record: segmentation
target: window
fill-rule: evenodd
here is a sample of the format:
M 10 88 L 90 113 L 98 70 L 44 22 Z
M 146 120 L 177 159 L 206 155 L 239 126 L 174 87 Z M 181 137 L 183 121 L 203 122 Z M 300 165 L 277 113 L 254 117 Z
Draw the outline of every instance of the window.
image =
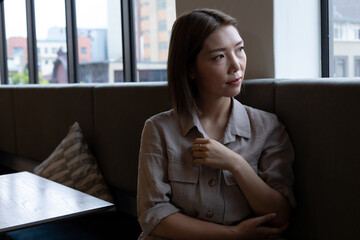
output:
M 79 82 L 84 83 L 102 83 L 123 81 L 123 77 L 118 77 L 123 71 L 122 35 L 121 28 L 121 8 L 120 1 L 116 0 L 111 0 L 103 1 L 100 5 L 98 0 L 76 0 L 77 30 L 79 53 Z
M 28 66 L 27 68 L 28 61 L 27 52 L 27 42 L 25 1 L 21 0 L 12 0 L 10 1 L 5 1 L 4 9 L 5 13 L 5 21 L 7 49 L 7 56 L 8 78 L 8 84 L 29 84 Z M 10 14 L 15 11 L 18 14 Z
M 158 10 L 166 9 L 166 0 L 158 0 L 157 7 Z
M 137 69 L 138 81 L 167 81 L 166 65 L 168 50 L 169 40 L 171 28 L 176 17 L 175 6 L 175 0 L 133 0 L 135 13 L 134 17 L 136 34 L 135 32 Z M 156 9 L 156 12 L 150 12 L 150 9 Z
M 167 29 L 167 22 L 164 20 L 160 21 L 158 23 L 158 31 L 166 31 Z
M 168 43 L 166 42 L 160 42 L 159 45 L 159 49 L 161 50 L 165 50 L 165 52 L 168 48 Z
M 87 48 L 85 47 L 81 47 L 81 54 L 87 54 Z
M 24 56 L 25 53 L 24 48 L 25 47 L 14 47 L 13 46 L 12 51 L 13 56 Z
M 323 43 L 323 51 L 328 51 L 328 54 L 323 54 L 323 62 L 328 65 L 328 69 L 323 67 L 323 76 L 336 77 L 350 77 L 359 76 L 358 57 L 360 54 L 360 0 L 330 0 L 332 1 L 323 0 L 323 4 L 322 7 L 324 12 L 328 11 L 329 16 L 328 21 L 329 21 L 328 26 L 330 39 L 328 39 L 329 44 Z M 326 37 L 326 33 L 323 31 L 323 37 Z M 323 28 L 327 26 L 325 21 L 325 25 L 323 22 Z M 328 55 L 328 60 L 326 59 L 326 55 Z
M 175 0 L 76 0 L 8 0 L 0 1 L 0 10 L 6 14 L 0 14 L 0 30 L 0 36 L 7 36 L 0 39 L 0 69 L 1 83 L 21 84 L 28 83 L 101 83 L 131 81 L 166 81 L 166 64 L 170 31 L 176 16 L 175 9 Z
M 355 59 L 354 74 L 355 77 L 360 77 L 360 56 L 356 56 Z
M 334 75 L 336 77 L 347 77 L 348 75 L 348 57 L 346 56 L 335 56 L 334 59 L 335 72 Z

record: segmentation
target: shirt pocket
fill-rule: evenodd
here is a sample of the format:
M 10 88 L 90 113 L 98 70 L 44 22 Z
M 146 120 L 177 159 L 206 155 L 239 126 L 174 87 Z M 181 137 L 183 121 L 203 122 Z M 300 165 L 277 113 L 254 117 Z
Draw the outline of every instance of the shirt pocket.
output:
M 171 202 L 181 209 L 186 213 L 190 213 L 193 208 L 193 201 L 195 196 L 196 188 L 199 178 L 199 168 L 193 165 L 185 165 L 181 162 L 173 161 L 169 161 L 168 172 L 168 178 L 171 185 L 172 195 Z
M 223 172 L 225 182 L 227 186 L 230 186 L 237 185 L 237 183 L 233 175 L 230 171 L 226 170 L 222 170 Z M 258 174 L 258 158 L 253 156 L 247 156 L 249 157 L 244 158 L 254 171 Z
M 248 163 L 257 174 L 258 174 L 258 157 L 254 156 L 250 156 L 247 158 L 245 158 Z

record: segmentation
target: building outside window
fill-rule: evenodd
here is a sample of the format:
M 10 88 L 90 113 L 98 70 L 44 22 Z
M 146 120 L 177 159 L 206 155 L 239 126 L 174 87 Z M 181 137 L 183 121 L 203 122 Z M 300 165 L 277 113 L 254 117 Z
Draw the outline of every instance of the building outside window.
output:
M 357 56 L 360 56 L 360 0 L 333 0 L 333 47 L 333 54 L 334 72 L 329 75 L 332 77 L 351 77 L 358 76 L 357 61 Z
M 354 65 L 355 71 L 355 77 L 360 77 L 360 56 L 356 56 L 355 59 L 355 67 Z
M 63 0 L 54 0 L 50 1 L 46 0 L 34 0 L 35 12 L 35 16 L 37 47 L 41 49 L 38 55 L 38 61 L 39 83 L 43 84 L 56 83 L 68 83 L 67 52 L 66 33 L 58 34 L 56 30 L 59 29 L 65 29 L 66 24 L 65 15 L 65 4 Z
M 335 74 L 336 74 L 335 77 L 348 77 L 348 57 L 346 56 L 335 56 L 334 58 Z
M 175 4 L 175 0 L 133 0 L 134 7 L 135 25 L 136 34 L 135 38 L 136 42 L 136 53 L 137 63 L 138 81 L 158 81 L 167 81 L 166 65 L 167 59 L 171 28 L 176 18 Z
M 79 83 L 109 83 L 123 81 L 123 55 L 122 48 L 121 15 L 121 2 L 117 0 L 109 0 L 101 1 L 100 5 L 98 0 L 76 0 L 77 30 L 79 50 Z

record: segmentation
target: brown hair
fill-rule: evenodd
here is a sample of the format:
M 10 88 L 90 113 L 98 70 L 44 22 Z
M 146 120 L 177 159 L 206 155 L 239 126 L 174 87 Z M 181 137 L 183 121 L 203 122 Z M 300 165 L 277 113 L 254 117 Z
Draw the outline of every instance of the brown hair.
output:
M 169 92 L 174 110 L 179 114 L 184 114 L 189 111 L 198 110 L 196 106 L 195 100 L 197 93 L 197 88 L 194 80 L 190 79 L 190 72 L 196 61 L 197 56 L 203 47 L 203 44 L 210 34 L 222 26 L 231 25 L 237 28 L 237 24 L 235 19 L 218 10 L 210 9 L 197 9 L 184 14 L 177 19 L 173 25 L 169 47 L 167 71 Z

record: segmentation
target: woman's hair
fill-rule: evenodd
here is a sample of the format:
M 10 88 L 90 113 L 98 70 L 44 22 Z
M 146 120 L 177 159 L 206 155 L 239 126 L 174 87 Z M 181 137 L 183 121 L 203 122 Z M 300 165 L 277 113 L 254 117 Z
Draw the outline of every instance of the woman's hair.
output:
M 190 77 L 191 70 L 194 70 L 197 56 L 202 49 L 204 42 L 212 32 L 223 26 L 231 25 L 237 28 L 237 23 L 235 19 L 218 10 L 210 9 L 196 9 L 192 11 L 184 14 L 177 19 L 173 25 L 169 47 L 167 71 L 169 92 L 174 110 L 179 114 L 185 114 L 185 113 L 193 110 L 198 111 L 195 101 L 197 94 L 197 89 L 195 80 Z

